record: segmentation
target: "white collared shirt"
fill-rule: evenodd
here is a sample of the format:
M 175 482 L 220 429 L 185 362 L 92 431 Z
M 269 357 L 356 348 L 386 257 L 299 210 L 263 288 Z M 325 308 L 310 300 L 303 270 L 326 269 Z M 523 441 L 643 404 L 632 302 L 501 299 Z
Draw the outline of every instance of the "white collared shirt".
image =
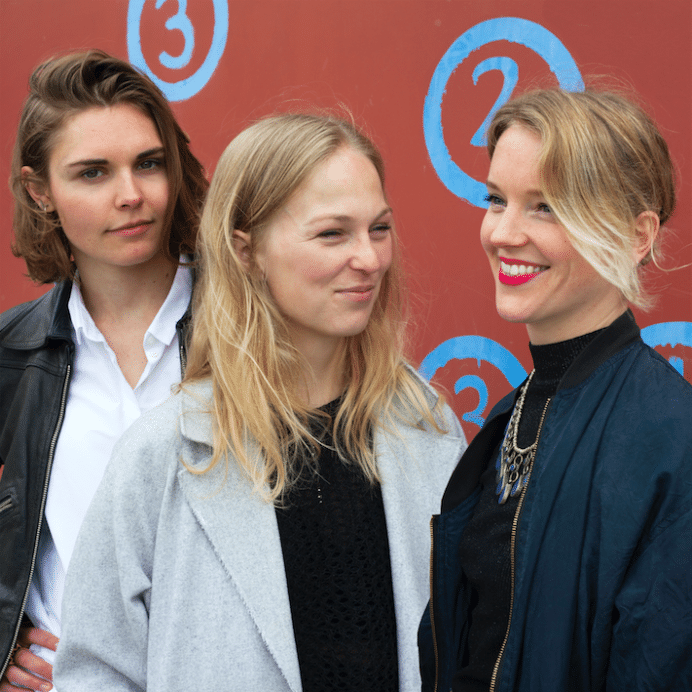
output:
M 170 395 L 172 386 L 181 380 L 181 368 L 176 324 L 189 306 L 192 287 L 191 269 L 180 265 L 165 300 L 145 334 L 143 343 L 147 364 L 134 390 L 124 377 L 113 352 L 86 309 L 78 284 L 73 285 L 68 305 L 75 335 L 75 357 L 63 423 L 55 451 L 35 572 L 30 587 L 26 611 L 35 626 L 60 636 L 61 606 L 65 575 L 81 524 L 102 476 L 116 441 L 140 415 L 163 401 Z M 36 654 L 53 664 L 55 652 L 32 646 Z

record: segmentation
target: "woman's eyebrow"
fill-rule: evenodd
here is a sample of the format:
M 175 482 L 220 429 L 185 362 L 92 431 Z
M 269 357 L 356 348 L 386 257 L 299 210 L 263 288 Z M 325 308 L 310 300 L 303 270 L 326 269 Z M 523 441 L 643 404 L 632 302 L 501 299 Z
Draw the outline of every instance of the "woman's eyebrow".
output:
M 95 158 L 93 159 L 83 159 L 67 164 L 67 167 L 87 166 L 104 165 L 108 163 L 108 160 L 104 158 Z M 164 153 L 164 147 L 156 147 L 144 151 L 137 154 L 136 159 L 137 160 Z

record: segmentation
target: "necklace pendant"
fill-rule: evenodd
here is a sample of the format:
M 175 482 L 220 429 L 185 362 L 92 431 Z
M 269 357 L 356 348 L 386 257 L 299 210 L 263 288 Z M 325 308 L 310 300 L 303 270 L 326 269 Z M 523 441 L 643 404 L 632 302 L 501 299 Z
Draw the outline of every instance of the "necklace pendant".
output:
M 498 504 L 502 505 L 506 502 L 510 494 L 510 486 L 505 483 L 503 478 L 498 484 L 496 489 L 496 493 L 498 496 Z
M 498 504 L 504 504 L 509 497 L 515 497 L 521 494 L 527 485 L 536 452 L 540 435 L 550 398 L 546 402 L 539 424 L 535 440 L 531 445 L 523 449 L 518 446 L 517 437 L 526 394 L 535 371 L 532 371 L 520 393 L 506 429 L 499 456 L 496 462 L 497 476 L 496 494 L 498 495 Z

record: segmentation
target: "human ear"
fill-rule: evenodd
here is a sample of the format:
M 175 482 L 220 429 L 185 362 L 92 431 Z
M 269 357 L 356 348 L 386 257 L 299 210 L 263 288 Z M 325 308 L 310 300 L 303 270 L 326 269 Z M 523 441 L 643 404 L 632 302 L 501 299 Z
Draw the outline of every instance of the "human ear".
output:
M 21 168 L 21 177 L 25 188 L 29 194 L 43 212 L 50 212 L 54 211 L 54 207 L 52 203 L 47 185 L 34 176 L 34 169 L 28 165 Z
M 636 241 L 633 250 L 633 257 L 637 265 L 650 259 L 650 253 L 660 228 L 660 220 L 658 215 L 652 211 L 644 211 L 639 214 L 635 222 Z
M 233 231 L 232 238 L 233 248 L 238 259 L 246 271 L 249 271 L 251 267 L 252 253 L 252 247 L 250 234 L 236 229 Z

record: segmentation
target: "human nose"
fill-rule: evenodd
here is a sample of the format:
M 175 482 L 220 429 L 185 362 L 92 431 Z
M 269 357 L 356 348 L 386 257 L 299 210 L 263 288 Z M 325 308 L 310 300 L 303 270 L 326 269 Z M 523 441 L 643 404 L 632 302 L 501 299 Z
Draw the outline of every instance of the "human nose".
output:
M 522 216 L 520 212 L 509 207 L 500 213 L 489 210 L 486 214 L 485 223 L 488 227 L 487 237 L 491 244 L 498 247 L 503 246 L 510 246 L 519 247 L 525 244 L 528 240 L 524 230 Z
M 353 246 L 353 251 L 350 264 L 355 269 L 367 273 L 373 273 L 379 270 L 382 264 L 381 252 L 380 249 L 370 236 L 368 232 L 365 236 L 361 236 L 354 240 Z
M 118 185 L 116 195 L 116 206 L 119 208 L 136 208 L 141 205 L 143 196 L 140 186 L 135 176 L 130 173 L 125 173 L 120 176 L 118 180 Z

